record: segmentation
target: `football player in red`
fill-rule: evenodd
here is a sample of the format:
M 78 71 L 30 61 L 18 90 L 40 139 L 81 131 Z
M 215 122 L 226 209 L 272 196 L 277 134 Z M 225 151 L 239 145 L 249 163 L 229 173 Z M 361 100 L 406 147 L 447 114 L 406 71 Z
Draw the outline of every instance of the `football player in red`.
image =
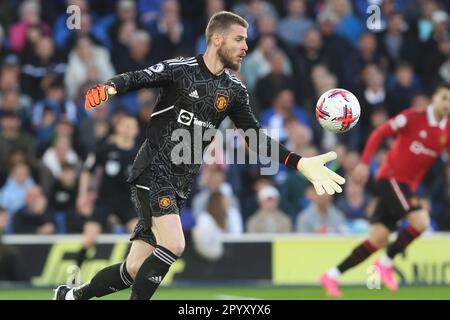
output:
M 387 137 L 396 137 L 395 141 L 391 147 L 386 160 L 376 175 L 377 189 L 379 189 L 379 198 L 371 221 L 372 225 L 367 239 L 359 245 L 337 266 L 322 274 L 320 281 L 329 296 L 342 296 L 339 286 L 339 278 L 342 273 L 362 262 L 377 250 L 387 246 L 386 253 L 374 263 L 383 284 L 393 291 L 398 290 L 398 285 L 393 273 L 393 259 L 398 253 L 403 252 L 408 245 L 425 231 L 430 223 L 429 212 L 421 207 L 414 194 L 423 177 L 445 149 L 450 155 L 450 125 L 447 120 L 450 110 L 450 84 L 442 84 L 437 87 L 432 96 L 432 103 L 424 110 L 408 109 L 388 121 L 383 125 L 374 130 L 369 139 L 362 154 L 361 161 L 354 170 L 351 177 L 356 183 L 366 184 L 369 176 L 369 164 L 381 142 Z M 397 230 L 397 223 L 406 217 L 409 226 L 398 231 L 397 239 L 388 245 L 388 239 L 391 233 Z

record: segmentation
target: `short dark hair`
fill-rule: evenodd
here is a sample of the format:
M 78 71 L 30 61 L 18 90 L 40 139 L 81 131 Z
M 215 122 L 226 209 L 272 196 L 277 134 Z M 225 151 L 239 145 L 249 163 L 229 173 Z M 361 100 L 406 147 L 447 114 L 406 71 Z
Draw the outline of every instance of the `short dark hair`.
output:
M 206 40 L 208 45 L 210 44 L 212 35 L 215 32 L 222 32 L 227 29 L 232 25 L 236 24 L 248 29 L 248 23 L 245 19 L 238 15 L 228 11 L 220 11 L 212 16 L 209 21 L 205 31 Z
M 439 90 L 444 89 L 450 90 L 450 83 L 444 82 L 440 82 L 442 83 L 439 83 L 434 87 L 433 94 L 438 92 Z

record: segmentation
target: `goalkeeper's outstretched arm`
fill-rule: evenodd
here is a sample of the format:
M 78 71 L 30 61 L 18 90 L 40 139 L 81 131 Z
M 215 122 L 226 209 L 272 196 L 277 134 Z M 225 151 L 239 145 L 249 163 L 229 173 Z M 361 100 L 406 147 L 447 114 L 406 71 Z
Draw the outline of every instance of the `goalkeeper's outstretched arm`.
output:
M 337 158 L 337 154 L 332 152 L 312 157 L 303 157 L 288 150 L 282 145 L 268 137 L 265 140 L 267 145 L 260 145 L 258 142 L 258 150 L 252 150 L 259 153 L 264 149 L 272 159 L 281 163 L 292 169 L 300 171 L 313 185 L 318 195 L 339 193 L 343 191 L 340 185 L 345 184 L 345 179 L 325 166 L 326 163 Z M 239 92 L 240 98 L 239 103 L 235 104 L 230 110 L 228 114 L 235 124 L 237 128 L 245 130 L 249 129 L 260 130 L 261 126 L 254 115 L 249 104 L 248 92 L 244 89 Z

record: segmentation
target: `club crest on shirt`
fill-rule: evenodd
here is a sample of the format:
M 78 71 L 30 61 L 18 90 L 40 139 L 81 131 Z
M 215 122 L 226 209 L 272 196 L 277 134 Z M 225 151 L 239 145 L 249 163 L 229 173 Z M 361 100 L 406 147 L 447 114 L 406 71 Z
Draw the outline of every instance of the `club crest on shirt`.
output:
M 170 197 L 166 196 L 159 198 L 159 206 L 164 209 L 168 208 L 171 204 L 171 200 Z
M 215 106 L 216 109 L 220 112 L 224 110 L 225 110 L 228 105 L 228 96 L 227 96 L 223 94 L 218 93 L 216 97 Z
M 419 199 L 417 197 L 414 197 L 410 198 L 409 202 L 411 207 L 418 207 L 419 205 Z
M 446 145 L 447 141 L 447 136 L 445 135 L 441 135 L 440 138 L 440 143 L 442 146 Z

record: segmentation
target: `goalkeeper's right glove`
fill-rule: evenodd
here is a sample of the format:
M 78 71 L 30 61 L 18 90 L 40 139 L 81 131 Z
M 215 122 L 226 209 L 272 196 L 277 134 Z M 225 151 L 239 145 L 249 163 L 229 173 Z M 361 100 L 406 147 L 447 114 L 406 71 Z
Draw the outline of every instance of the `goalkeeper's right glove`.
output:
M 312 183 L 318 195 L 323 195 L 326 191 L 326 193 L 331 195 L 336 192 L 338 193 L 342 192 L 342 188 L 339 186 L 345 183 L 345 179 L 331 170 L 325 166 L 325 163 L 337 158 L 337 154 L 334 152 L 328 152 L 328 153 L 312 157 L 305 157 L 301 158 L 299 162 L 297 167 L 300 172 Z
M 101 84 L 93 87 L 88 90 L 86 94 L 85 101 L 85 109 L 88 110 L 92 108 L 96 107 L 102 103 L 104 101 L 108 100 L 109 97 L 116 94 L 117 92 L 114 86 L 105 84 Z

